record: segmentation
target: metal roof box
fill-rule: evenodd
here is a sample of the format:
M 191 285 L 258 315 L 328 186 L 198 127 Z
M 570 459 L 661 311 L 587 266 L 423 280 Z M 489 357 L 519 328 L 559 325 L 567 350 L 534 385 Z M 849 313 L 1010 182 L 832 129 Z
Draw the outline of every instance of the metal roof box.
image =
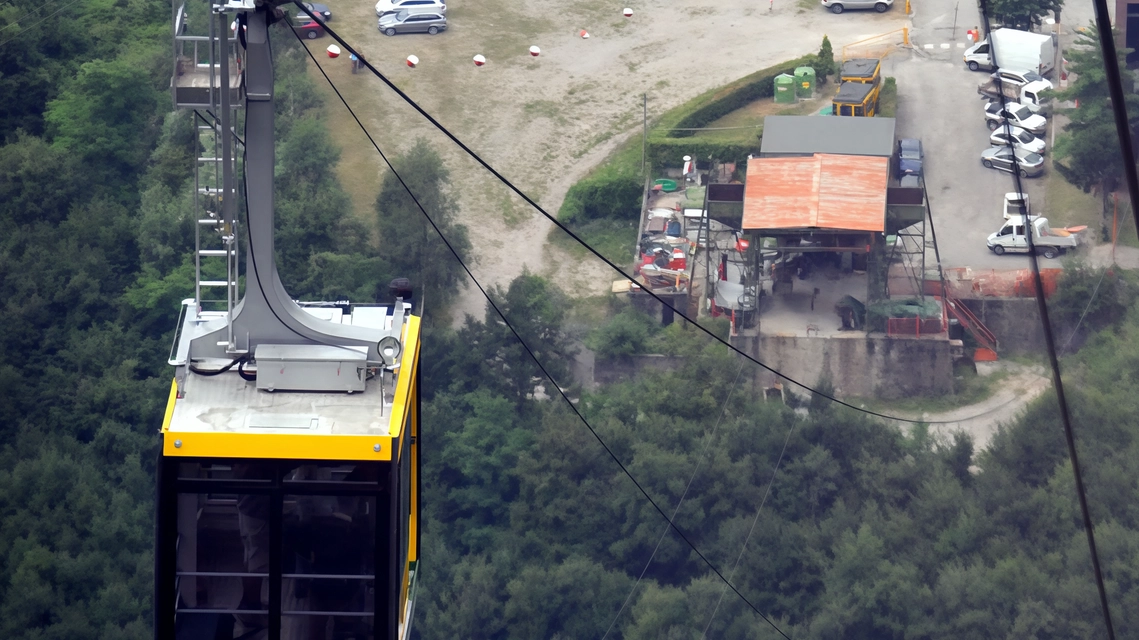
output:
M 364 392 L 367 366 L 367 348 L 320 345 L 290 345 L 260 344 L 255 349 L 255 359 L 257 363 L 257 389 L 264 391 L 277 391 Z

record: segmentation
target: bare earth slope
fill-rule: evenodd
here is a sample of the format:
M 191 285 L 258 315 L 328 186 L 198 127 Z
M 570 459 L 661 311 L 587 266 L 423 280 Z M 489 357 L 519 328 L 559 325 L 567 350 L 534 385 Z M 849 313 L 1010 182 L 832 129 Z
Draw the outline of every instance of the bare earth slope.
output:
M 650 118 L 699 94 L 771 64 L 817 50 L 824 34 L 829 35 L 840 58 L 841 45 L 896 29 L 908 23 L 900 4 L 883 14 L 864 11 L 833 15 L 814 2 L 798 4 L 777 0 L 769 12 L 767 2 L 724 0 L 689 2 L 632 2 L 633 18 L 622 17 L 623 2 L 552 0 L 525 3 L 502 0 L 455 0 L 448 4 L 449 29 L 441 34 L 386 37 L 378 32 L 372 4 L 330 2 L 335 18 L 331 26 L 366 53 L 367 58 L 480 155 L 554 214 L 570 185 L 607 156 L 627 136 L 640 134 L 642 93 L 648 93 Z M 444 154 L 451 170 L 462 221 L 469 227 L 477 258 L 476 275 L 487 284 L 504 284 L 526 269 L 553 277 L 569 294 L 603 292 L 614 275 L 594 259 L 583 265 L 545 243 L 551 224 L 506 191 L 372 76 L 350 74 L 346 58 L 320 60 L 387 153 L 404 149 L 415 137 L 428 136 Z M 380 160 L 342 109 L 333 103 L 331 127 L 344 152 L 342 176 L 351 189 L 358 214 L 369 215 L 382 173 Z M 470 286 L 457 302 L 456 322 L 466 313 L 481 315 L 484 303 L 478 291 Z M 403 61 L 410 53 L 419 57 L 419 67 L 410 70 Z M 487 66 L 478 68 L 471 62 L 475 53 L 487 56 Z M 318 52 L 331 42 L 326 37 L 309 44 Z M 541 57 L 533 58 L 526 53 L 531 44 L 541 47 Z M 581 28 L 589 31 L 590 39 L 579 38 Z

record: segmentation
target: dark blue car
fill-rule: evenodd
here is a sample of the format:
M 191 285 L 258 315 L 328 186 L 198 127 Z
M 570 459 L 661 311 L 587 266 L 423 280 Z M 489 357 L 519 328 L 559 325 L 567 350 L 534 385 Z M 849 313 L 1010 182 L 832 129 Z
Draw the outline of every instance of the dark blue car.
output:
M 897 144 L 897 166 L 896 177 L 900 178 L 907 175 L 918 176 L 923 176 L 923 155 L 922 144 L 919 139 L 900 139 Z

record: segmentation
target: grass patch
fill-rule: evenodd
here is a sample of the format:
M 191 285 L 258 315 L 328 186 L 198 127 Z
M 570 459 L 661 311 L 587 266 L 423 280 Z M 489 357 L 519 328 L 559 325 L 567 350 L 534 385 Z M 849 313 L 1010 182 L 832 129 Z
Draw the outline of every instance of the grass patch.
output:
M 608 259 L 619 265 L 629 265 L 635 245 L 638 220 L 594 219 L 581 224 L 567 224 L 567 226 L 584 241 Z M 575 259 L 585 259 L 591 255 L 586 248 L 555 227 L 549 233 L 548 240 L 551 244 L 565 250 Z
M 520 206 L 515 203 L 513 195 L 509 193 L 503 193 L 500 208 L 505 225 L 509 228 L 515 228 L 530 217 L 530 211 L 529 206 Z
M 796 4 L 798 8 L 798 12 L 802 13 L 809 10 L 814 10 L 818 3 L 817 0 L 797 0 Z
M 886 414 L 897 413 L 921 414 L 926 413 L 940 413 L 950 411 L 981 402 L 993 395 L 1000 383 L 1008 377 L 1009 372 L 1004 370 L 997 371 L 987 376 L 980 376 L 971 367 L 962 365 L 954 367 L 954 394 L 936 397 L 926 396 L 916 396 L 893 400 L 886 400 L 874 398 L 868 399 L 860 398 L 851 402 L 856 406 Z
M 898 97 L 896 79 L 892 77 L 886 77 L 879 97 L 879 107 L 877 112 L 877 116 L 894 118 L 896 116 Z
M 1119 195 L 1118 212 L 1117 235 L 1119 245 L 1139 248 L 1139 235 L 1136 230 L 1135 218 L 1132 212 L 1132 207 L 1125 192 Z
M 1088 225 L 1086 237 L 1097 242 L 1103 239 L 1103 233 L 1105 222 L 1101 214 L 1102 203 L 1099 197 L 1083 191 L 1070 183 L 1052 166 L 1046 181 L 1044 201 L 1039 209 L 1049 218 L 1051 226 L 1058 227 L 1077 225 Z M 1124 210 L 1121 203 L 1120 211 Z

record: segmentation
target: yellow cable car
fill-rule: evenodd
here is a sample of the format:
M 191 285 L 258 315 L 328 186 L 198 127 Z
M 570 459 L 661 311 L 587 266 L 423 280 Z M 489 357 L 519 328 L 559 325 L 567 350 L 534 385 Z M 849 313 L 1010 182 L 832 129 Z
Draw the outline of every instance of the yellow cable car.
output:
M 875 84 L 880 83 L 880 60 L 875 58 L 856 58 L 845 61 L 842 65 L 840 72 L 840 82 L 853 82 Z
M 211 107 L 197 115 L 197 148 L 211 150 L 198 160 L 195 182 L 197 229 L 195 297 L 185 300 L 169 360 L 175 371 L 162 428 L 157 474 L 155 573 L 155 639 L 160 640 L 409 640 L 419 565 L 419 391 L 420 319 L 412 314 L 411 290 L 405 278 L 392 281 L 393 304 L 299 303 L 290 298 L 276 271 L 273 234 L 274 124 L 273 73 L 268 26 L 276 19 L 271 5 L 247 0 L 213 6 L 215 17 L 196 34 L 188 32 L 185 5 L 175 7 L 175 105 L 190 108 Z M 244 273 L 239 273 L 235 135 L 238 109 L 244 109 L 244 178 L 247 214 Z M 225 261 L 226 280 L 203 280 L 203 261 Z M 225 300 L 201 293 L 224 289 Z M 241 91 L 222 91 L 238 82 Z
M 833 111 L 834 115 L 845 116 L 863 116 L 870 117 L 876 115 L 879 100 L 880 88 L 879 84 L 852 82 L 844 82 L 832 102 Z

